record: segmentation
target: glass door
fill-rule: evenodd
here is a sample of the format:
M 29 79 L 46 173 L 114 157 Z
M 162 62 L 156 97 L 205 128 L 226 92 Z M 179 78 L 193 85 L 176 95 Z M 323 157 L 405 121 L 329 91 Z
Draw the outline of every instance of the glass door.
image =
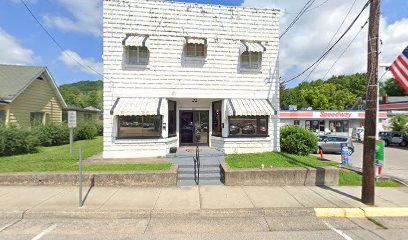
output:
M 209 125 L 208 127 L 209 119 L 209 112 L 207 111 L 195 111 L 194 114 L 194 118 L 195 138 L 195 143 L 199 144 L 200 145 L 208 145 L 208 133 Z
M 209 111 L 180 111 L 180 144 L 183 145 L 208 145 L 209 115 Z

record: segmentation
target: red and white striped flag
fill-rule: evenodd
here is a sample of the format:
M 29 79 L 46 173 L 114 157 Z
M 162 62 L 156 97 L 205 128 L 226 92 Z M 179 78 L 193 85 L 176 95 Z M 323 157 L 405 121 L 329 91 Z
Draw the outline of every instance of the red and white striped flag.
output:
M 397 81 L 408 94 L 408 47 L 406 47 L 402 53 L 402 54 L 398 56 L 389 69 L 392 73 Z

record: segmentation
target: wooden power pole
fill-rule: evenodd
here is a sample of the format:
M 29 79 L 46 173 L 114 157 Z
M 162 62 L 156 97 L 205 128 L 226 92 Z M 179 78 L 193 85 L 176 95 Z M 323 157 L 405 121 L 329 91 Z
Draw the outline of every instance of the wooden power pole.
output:
M 371 0 L 369 24 L 368 45 L 368 83 L 366 100 L 364 141 L 363 158 L 363 169 L 362 192 L 362 202 L 369 205 L 374 205 L 375 199 L 375 146 L 377 122 L 377 110 L 378 98 L 377 94 L 378 80 L 378 66 L 379 44 L 379 28 L 380 6 L 380 0 Z

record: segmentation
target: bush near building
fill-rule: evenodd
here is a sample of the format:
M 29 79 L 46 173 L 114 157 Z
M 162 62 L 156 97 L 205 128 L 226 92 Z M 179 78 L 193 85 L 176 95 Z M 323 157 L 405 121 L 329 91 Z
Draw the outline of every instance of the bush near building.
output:
M 0 156 L 7 156 L 19 154 L 30 153 L 37 152 L 40 142 L 37 136 L 31 130 L 23 128 L 19 128 L 14 125 L 5 126 L 0 124 Z
M 56 146 L 66 144 L 69 142 L 69 130 L 66 124 L 61 124 L 51 123 L 49 124 L 36 126 L 33 130 L 34 133 L 38 138 L 42 146 Z
M 98 134 L 98 129 L 95 123 L 91 122 L 81 122 L 74 130 L 74 134 L 75 140 L 81 140 L 94 139 Z
M 306 156 L 307 155 L 316 152 L 317 145 L 318 139 L 316 135 L 311 131 L 307 129 L 300 128 L 297 126 L 289 125 L 291 126 L 284 126 L 281 130 L 280 136 L 281 150 L 288 153 L 302 155 Z
M 391 123 L 391 127 L 393 131 L 402 132 L 408 133 L 408 117 L 404 115 L 397 115 L 393 117 L 392 116 Z
M 37 152 L 38 150 L 38 146 L 44 146 L 46 147 L 63 145 L 69 143 L 69 130 L 66 124 L 50 123 L 49 124 L 36 126 L 31 128 L 21 128 L 14 125 L 7 125 L 0 124 L 0 156 L 7 156 L 30 153 Z M 74 135 L 75 141 L 80 140 L 88 140 L 93 139 L 97 136 L 103 134 L 103 128 L 102 124 L 91 122 L 81 122 L 74 130 Z

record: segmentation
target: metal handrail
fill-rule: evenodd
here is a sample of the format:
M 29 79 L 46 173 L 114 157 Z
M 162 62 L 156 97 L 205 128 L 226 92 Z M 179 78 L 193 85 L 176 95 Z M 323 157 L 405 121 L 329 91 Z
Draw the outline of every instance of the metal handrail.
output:
M 196 153 L 194 158 L 193 156 L 194 164 L 194 176 L 196 184 L 199 185 L 200 175 L 200 164 L 201 166 L 200 159 L 200 152 L 198 144 L 196 144 Z

